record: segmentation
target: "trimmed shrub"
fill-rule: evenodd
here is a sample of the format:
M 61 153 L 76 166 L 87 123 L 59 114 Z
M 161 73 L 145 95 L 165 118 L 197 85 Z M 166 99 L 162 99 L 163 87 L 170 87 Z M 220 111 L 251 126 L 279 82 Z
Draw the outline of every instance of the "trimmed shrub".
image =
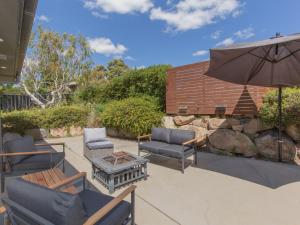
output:
M 89 111 L 86 107 L 78 106 L 72 105 L 74 106 L 57 106 L 52 108 L 42 109 L 36 109 L 17 111 L 7 112 L 1 114 L 3 126 L 5 131 L 19 133 L 24 134 L 26 130 L 36 128 L 57 128 L 75 126 L 85 126 L 87 122 L 87 119 Z
M 283 125 L 286 126 L 292 124 L 300 124 L 300 89 L 298 88 L 284 88 L 282 94 L 283 92 L 282 99 L 282 117 Z M 271 90 L 265 95 L 263 100 L 263 104 L 260 110 L 260 116 L 263 122 L 275 126 L 278 124 L 278 91 L 276 90 Z
M 144 134 L 150 132 L 152 127 L 160 126 L 163 113 L 158 111 L 159 105 L 155 104 L 156 100 L 150 97 L 131 97 L 126 99 L 120 100 L 116 100 L 109 103 L 105 106 L 104 111 L 100 115 L 101 122 L 103 126 L 116 129 L 125 131 L 137 136 L 137 135 Z

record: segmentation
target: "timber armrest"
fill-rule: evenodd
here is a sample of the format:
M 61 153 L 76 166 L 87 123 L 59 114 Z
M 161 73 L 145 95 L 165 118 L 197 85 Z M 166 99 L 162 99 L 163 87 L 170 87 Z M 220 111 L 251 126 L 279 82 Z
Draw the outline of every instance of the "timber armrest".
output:
M 199 139 L 195 138 L 194 139 L 187 141 L 181 144 L 183 145 L 183 146 L 195 143 L 195 142 Z
M 81 178 L 86 178 L 86 172 L 80 172 L 73 176 L 67 178 L 60 182 L 53 185 L 49 186 L 50 189 L 58 189 L 71 183 Z
M 151 136 L 153 135 L 149 134 L 147 135 L 138 136 L 138 141 L 142 140 L 143 139 L 147 139 L 147 137 L 150 141 L 151 140 Z
M 8 157 L 15 156 L 21 156 L 26 155 L 30 156 L 31 155 L 35 155 L 50 154 L 54 153 L 56 152 L 48 151 L 33 151 L 31 152 L 24 152 L 8 153 L 2 153 L 1 152 L 0 157 L 4 157 L 4 156 Z
M 47 143 L 35 144 L 35 146 L 46 146 L 59 145 L 63 145 L 64 147 L 65 143 L 63 142 L 59 142 L 55 143 Z
M 137 186 L 133 185 L 129 187 L 119 195 L 106 204 L 106 205 L 93 214 L 83 225 L 93 225 L 97 223 L 100 220 L 107 214 L 117 206 L 120 202 L 124 200 L 126 196 L 130 194 L 134 195 L 134 192 Z

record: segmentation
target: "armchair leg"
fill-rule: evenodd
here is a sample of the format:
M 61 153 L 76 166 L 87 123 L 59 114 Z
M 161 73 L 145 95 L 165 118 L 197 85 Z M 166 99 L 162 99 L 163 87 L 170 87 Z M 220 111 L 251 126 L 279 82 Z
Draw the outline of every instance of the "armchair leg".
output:
M 63 158 L 62 165 L 62 170 L 64 174 L 65 172 L 65 160 Z
M 182 165 L 181 171 L 184 175 L 185 163 L 185 159 L 183 155 L 181 162 L 182 161 L 181 163 Z
M 135 189 L 131 194 L 131 225 L 135 225 Z
M 138 148 L 138 156 L 140 156 L 140 148 Z
M 5 178 L 3 174 L 1 172 L 0 175 L 0 183 L 1 181 L 0 188 L 0 192 L 3 193 L 4 191 L 5 182 Z

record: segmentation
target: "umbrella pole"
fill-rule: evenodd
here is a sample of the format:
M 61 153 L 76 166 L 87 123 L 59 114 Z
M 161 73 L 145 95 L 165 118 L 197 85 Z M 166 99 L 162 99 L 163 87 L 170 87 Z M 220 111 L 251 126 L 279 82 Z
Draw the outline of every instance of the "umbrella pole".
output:
M 281 162 L 282 160 L 282 143 L 283 145 L 282 136 L 282 87 L 279 87 L 278 90 L 278 161 Z

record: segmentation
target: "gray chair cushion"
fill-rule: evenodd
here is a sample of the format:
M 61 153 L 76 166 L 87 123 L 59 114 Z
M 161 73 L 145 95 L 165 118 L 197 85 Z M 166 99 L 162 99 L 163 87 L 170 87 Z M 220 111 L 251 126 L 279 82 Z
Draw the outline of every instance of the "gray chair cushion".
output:
M 113 144 L 109 141 L 100 141 L 96 142 L 91 142 L 86 144 L 89 149 L 91 150 L 102 149 L 109 148 L 113 148 Z
M 170 141 L 170 134 L 171 130 L 166 128 L 152 128 L 152 130 L 151 135 L 152 133 L 151 139 L 155 141 L 159 141 L 169 143 Z
M 85 190 L 80 193 L 79 194 L 87 213 L 87 217 L 89 217 L 104 206 L 110 201 L 114 198 L 113 197 L 89 190 Z M 131 205 L 127 202 L 123 200 L 120 204 L 111 211 L 102 219 L 95 224 L 98 225 L 122 225 L 125 220 L 129 217 Z
M 170 145 L 166 145 L 159 148 L 159 154 L 170 157 L 175 158 L 182 158 L 183 154 L 182 154 L 184 150 L 185 155 L 187 153 L 185 152 L 192 150 L 192 153 L 194 150 L 189 146 L 185 146 L 169 144 Z
M 26 152 L 30 152 L 35 151 L 34 142 L 33 138 L 30 136 L 24 136 L 24 137 L 9 141 L 4 144 L 4 151 L 8 153 Z M 28 155 L 26 156 L 18 156 L 8 157 L 8 158 L 12 165 L 14 165 L 29 157 Z
M 52 166 L 50 163 L 51 156 L 47 154 L 48 155 L 37 155 L 31 156 L 23 160 L 17 164 L 13 165 L 12 166 L 12 170 L 15 171 L 28 171 L 32 170 L 49 169 L 52 167 L 56 166 L 59 163 L 64 159 L 64 153 L 60 152 L 59 152 L 52 154 Z
M 175 129 L 171 129 L 170 138 L 170 144 L 176 144 L 180 145 L 185 142 L 191 140 L 195 138 L 195 133 L 194 131 L 184 130 Z
M 168 144 L 164 142 L 154 141 L 148 141 L 150 142 L 145 142 L 140 144 L 139 147 L 141 149 L 146 150 L 152 153 L 158 154 L 159 153 L 159 149 L 160 147 L 168 145 Z
M 106 128 L 85 128 L 84 131 L 84 142 L 87 143 L 93 142 L 104 141 L 106 140 Z
M 7 190 L 8 198 L 13 201 L 38 215 L 55 224 L 64 225 L 82 225 L 85 220 L 86 216 L 86 212 L 79 196 L 57 191 L 51 190 L 45 187 L 28 182 L 20 178 L 9 181 L 7 184 Z M 16 211 L 13 213 L 21 213 Z

